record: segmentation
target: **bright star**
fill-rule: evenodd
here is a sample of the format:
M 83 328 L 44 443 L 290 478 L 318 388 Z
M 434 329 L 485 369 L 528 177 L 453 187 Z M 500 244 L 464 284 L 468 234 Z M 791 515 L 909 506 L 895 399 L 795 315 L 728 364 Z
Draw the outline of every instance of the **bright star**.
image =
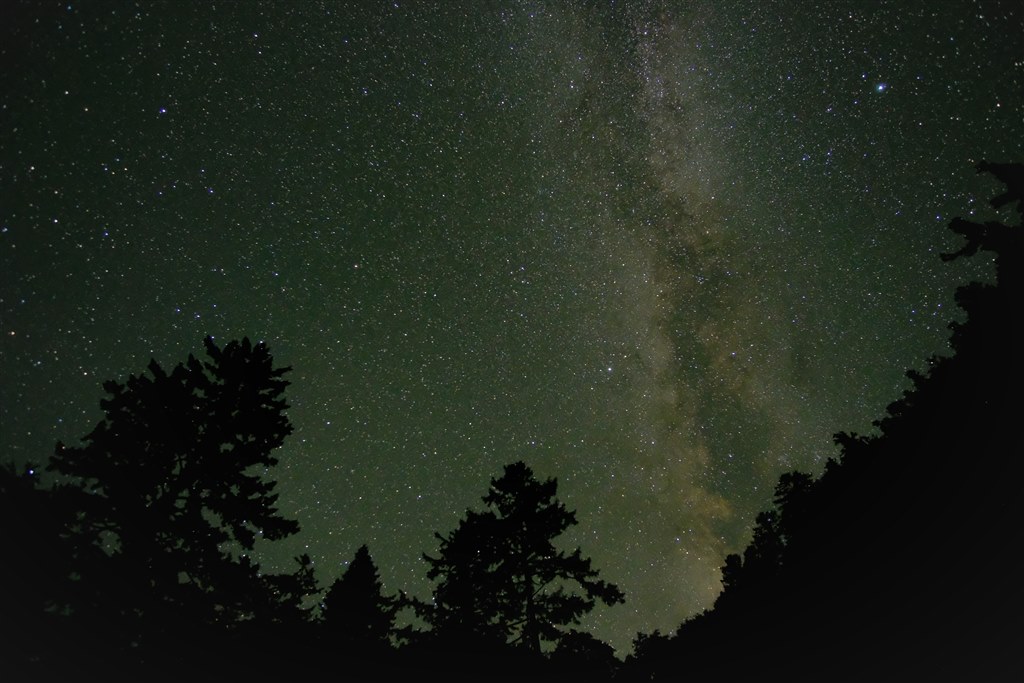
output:
M 882 82 L 877 84 L 875 88 L 877 92 L 881 93 L 882 92 L 886 91 L 888 88 L 888 84 L 884 82 Z

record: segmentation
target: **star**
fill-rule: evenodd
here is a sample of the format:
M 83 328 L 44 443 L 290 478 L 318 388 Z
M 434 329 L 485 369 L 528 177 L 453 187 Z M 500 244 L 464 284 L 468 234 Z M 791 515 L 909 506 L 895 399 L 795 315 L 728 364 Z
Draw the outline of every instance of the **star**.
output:
M 88 2 L 54 21 L 43 3 L 20 3 L 22 27 L 0 26 L 0 40 L 17 46 L 0 93 L 2 154 L 12 165 L 0 187 L 0 378 L 0 430 L 10 458 L 39 464 L 58 441 L 75 442 L 97 424 L 103 381 L 141 373 L 152 356 L 167 368 L 201 350 L 202 337 L 263 339 L 288 374 L 289 417 L 296 429 L 279 454 L 280 506 L 303 527 L 294 545 L 267 543 L 259 562 L 283 572 L 306 544 L 321 568 L 342 566 L 366 542 L 389 589 L 431 598 L 421 556 L 479 498 L 503 465 L 520 459 L 559 482 L 559 495 L 578 515 L 580 537 L 600 540 L 582 551 L 629 596 L 625 608 L 596 612 L 584 627 L 626 654 L 636 632 L 669 631 L 714 602 L 724 556 L 741 550 L 783 471 L 822 472 L 836 431 L 869 431 L 924 359 L 947 350 L 948 330 L 904 313 L 924 300 L 952 311 L 954 290 L 971 274 L 929 256 L 949 249 L 943 222 L 962 213 L 970 159 L 1004 157 L 1024 140 L 1024 91 L 999 86 L 1019 70 L 1015 25 L 998 32 L 972 23 L 973 0 L 954 0 L 832 24 L 830 3 L 782 0 L 700 13 L 679 2 L 651 12 L 638 3 L 544 3 L 546 12 L 489 10 L 487 3 L 453 3 L 442 12 L 417 2 L 386 18 L 370 3 L 255 4 L 245 16 L 219 3 L 144 3 L 122 14 Z M 238 47 L 237 35 L 250 35 L 269 60 Z M 972 93 L 948 121 L 949 92 Z

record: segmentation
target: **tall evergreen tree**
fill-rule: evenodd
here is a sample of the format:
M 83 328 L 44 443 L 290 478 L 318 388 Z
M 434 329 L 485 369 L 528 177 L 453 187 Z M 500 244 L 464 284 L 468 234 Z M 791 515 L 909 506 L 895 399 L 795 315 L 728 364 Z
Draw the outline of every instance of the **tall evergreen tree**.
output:
M 433 605 L 424 615 L 436 631 L 468 631 L 477 635 L 492 636 L 539 653 L 542 641 L 557 642 L 563 633 L 560 627 L 578 623 L 580 617 L 594 608 L 597 599 L 611 605 L 625 601 L 623 593 L 613 584 L 598 579 L 598 571 L 592 568 L 590 559 L 582 556 L 579 547 L 569 554 L 554 547 L 553 540 L 577 522 L 575 515 L 556 499 L 557 480 L 536 481 L 531 469 L 520 461 L 506 466 L 502 477 L 491 480 L 489 492 L 482 498 L 487 509 L 482 512 L 467 511 L 467 517 L 447 536 L 436 535 L 440 543 L 438 557 L 423 556 L 430 566 L 427 577 L 437 581 Z
M 169 373 L 152 360 L 148 375 L 130 376 L 126 383 L 105 382 L 104 418 L 77 448 L 59 443 L 48 467 L 75 485 L 67 487 L 73 516 L 67 520 L 68 536 L 76 547 L 101 550 L 74 567 L 71 611 L 80 624 L 115 625 L 131 651 L 150 652 L 166 648 L 168 635 L 194 633 L 199 625 L 217 628 L 251 622 L 282 623 L 305 618 L 301 600 L 312 587 L 310 561 L 302 556 L 296 575 L 265 575 L 249 555 L 258 539 L 278 540 L 298 531 L 298 523 L 279 514 L 274 482 L 265 476 L 278 461 L 275 452 L 292 429 L 286 414 L 284 368 L 276 368 L 265 344 L 233 341 L 221 349 L 207 337 L 205 363 L 192 356 Z
M 352 642 L 376 644 L 387 644 L 393 629 L 399 601 L 393 596 L 384 596 L 377 568 L 366 545 L 362 545 L 357 551 L 353 560 L 341 578 L 337 579 L 328 591 L 324 601 L 324 625 L 331 633 Z

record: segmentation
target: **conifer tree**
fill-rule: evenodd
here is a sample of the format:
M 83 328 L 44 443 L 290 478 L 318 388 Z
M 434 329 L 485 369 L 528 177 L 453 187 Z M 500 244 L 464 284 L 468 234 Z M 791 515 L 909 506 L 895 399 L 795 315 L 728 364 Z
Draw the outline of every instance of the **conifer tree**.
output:
M 333 583 L 324 600 L 324 624 L 330 632 L 349 641 L 379 644 L 387 643 L 393 629 L 398 602 L 394 596 L 385 596 L 382 591 L 382 584 L 375 564 L 365 544 L 358 549 L 352 562 L 342 576 Z
M 582 557 L 579 547 L 569 554 L 554 547 L 553 540 L 577 522 L 575 514 L 556 499 L 557 480 L 536 481 L 531 469 L 521 461 L 505 466 L 503 476 L 491 480 L 489 492 L 482 498 L 487 509 L 481 513 L 470 510 L 455 530 L 446 536 L 436 535 L 440 543 L 438 557 L 424 556 L 430 567 L 427 577 L 438 582 L 434 592 L 434 604 L 424 615 L 436 631 L 465 631 L 524 646 L 529 650 L 539 653 L 542 641 L 557 642 L 563 634 L 561 627 L 579 622 L 579 617 L 593 609 L 597 599 L 610 606 L 624 601 L 624 594 L 613 584 L 600 580 L 589 558 Z
M 199 625 L 220 629 L 243 623 L 283 623 L 306 619 L 301 598 L 313 588 L 311 563 L 307 557 L 296 558 L 300 567 L 295 575 L 266 575 L 250 556 L 257 539 L 277 540 L 295 533 L 299 524 L 278 512 L 274 481 L 265 476 L 278 461 L 275 452 L 292 429 L 286 414 L 284 368 L 275 368 L 266 344 L 234 341 L 221 348 L 207 337 L 205 363 L 192 356 L 168 373 L 155 361 L 150 362 L 148 375 L 132 376 L 124 383 L 109 380 L 104 386 L 108 396 L 100 402 L 105 416 L 79 446 L 58 445 L 48 467 L 65 481 L 72 516 L 66 521 L 67 535 L 73 547 L 97 549 L 69 572 L 73 588 L 69 611 L 80 624 L 111 625 L 127 639 L 126 648 L 139 652 L 167 647 L 168 634 L 198 633 Z

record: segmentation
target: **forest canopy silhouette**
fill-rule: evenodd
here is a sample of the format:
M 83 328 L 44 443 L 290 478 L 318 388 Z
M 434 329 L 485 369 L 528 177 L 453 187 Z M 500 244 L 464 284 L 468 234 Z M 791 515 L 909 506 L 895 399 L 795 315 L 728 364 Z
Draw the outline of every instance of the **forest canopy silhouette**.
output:
M 1024 434 L 1016 423 L 1020 412 L 1024 165 L 982 162 L 978 167 L 1007 186 L 991 205 L 1017 209 L 1017 225 L 954 219 L 950 225 L 964 245 L 942 259 L 992 258 L 995 283 L 971 282 L 955 295 L 967 318 L 950 324 L 952 356 L 929 358 L 927 372 L 909 371 L 912 387 L 890 405 L 872 435 L 836 433 L 840 456 L 829 460 L 820 476 L 794 471 L 779 477 L 772 507 L 757 516 L 750 545 L 724 560 L 721 592 L 712 608 L 687 620 L 673 634 L 639 634 L 624 663 L 605 643 L 574 627 L 599 603 L 612 607 L 627 599 L 620 587 L 603 579 L 581 548 L 565 551 L 556 540 L 578 520 L 557 497 L 556 479 L 538 480 L 526 462 L 512 462 L 487 486 L 482 510 L 468 509 L 453 531 L 436 534 L 437 547 L 423 553 L 424 574 L 434 585 L 429 599 L 386 593 L 368 545 L 360 547 L 345 572 L 320 588 L 309 556 L 297 556 L 292 573 L 267 574 L 253 557 L 257 542 L 282 540 L 300 529 L 277 508 L 276 451 L 292 431 L 285 398 L 287 368 L 277 367 L 265 343 L 204 341 L 205 359 L 192 356 L 169 371 L 152 361 L 147 373 L 104 384 L 103 418 L 78 446 L 58 444 L 45 466 L 0 467 L 4 548 L 3 667 L 7 679 L 62 680 L 408 679 L 426 672 L 448 679 L 741 680 L 1009 680 L 1021 678 L 1020 634 L 1024 632 L 1022 529 Z M 414 616 L 398 627 L 402 612 Z
M 995 284 L 971 283 L 958 289 L 956 299 L 968 319 L 950 324 L 953 357 L 930 357 L 927 373 L 907 372 L 913 384 L 875 423 L 877 435 L 835 434 L 841 458 L 829 460 L 820 478 L 796 471 L 782 475 L 775 490 L 774 507 L 758 515 L 751 542 L 741 555 L 729 555 L 722 569 L 723 590 L 712 609 L 687 620 L 674 635 L 640 634 L 626 666 L 630 679 L 666 680 L 683 671 L 695 680 L 1018 680 L 1023 670 L 1019 636 L 1024 630 L 1024 590 L 1022 586 L 1022 462 L 1024 434 L 1019 428 L 1021 373 L 1022 264 L 1024 251 L 1020 219 L 1024 214 L 1024 165 L 980 163 L 977 171 L 994 175 L 1007 189 L 990 202 L 995 209 L 1015 204 L 1018 225 L 953 219 L 949 228 L 966 240 L 961 250 L 941 256 L 946 261 L 983 253 L 995 263 Z

